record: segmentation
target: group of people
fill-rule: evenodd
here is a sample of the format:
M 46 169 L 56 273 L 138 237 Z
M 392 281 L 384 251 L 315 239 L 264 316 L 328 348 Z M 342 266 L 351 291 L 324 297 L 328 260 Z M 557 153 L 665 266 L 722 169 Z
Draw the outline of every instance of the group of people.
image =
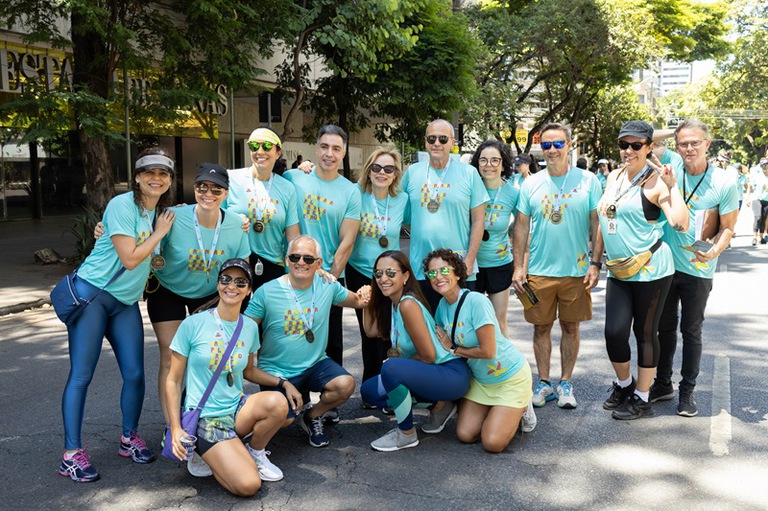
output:
M 339 421 L 339 407 L 353 395 L 356 381 L 343 366 L 342 307 L 356 308 L 362 342 L 362 407 L 395 414 L 396 427 L 371 443 L 372 449 L 388 452 L 419 445 L 412 409 L 429 408 L 429 417 L 419 428 L 426 434 L 440 433 L 457 413 L 456 433 L 460 442 L 480 442 L 487 452 L 502 452 L 518 430 L 531 431 L 537 423 L 533 407 L 556 399 L 561 408 L 577 407 L 572 378 L 579 347 L 579 323 L 592 317 L 590 290 L 598 283 L 604 246 L 609 258 L 606 346 L 617 377 L 606 406 L 618 420 L 652 415 L 651 401 L 672 398 L 671 363 L 676 343 L 677 303 L 683 301 L 684 358 L 680 394 L 682 407 L 685 383 L 690 402 L 701 355 L 701 317 L 691 314 L 687 301 L 707 304 L 702 292 L 714 271 L 714 261 L 732 234 L 733 217 L 721 174 L 698 168 L 710 142 L 706 126 L 695 123 L 679 127 L 674 136 L 685 159 L 668 150 L 655 160 L 652 128 L 642 121 L 629 121 L 618 136 L 624 165 L 609 175 L 605 192 L 593 173 L 568 165 L 572 142 L 569 127 L 553 123 L 540 130 L 546 169 L 537 173 L 531 156 L 513 157 L 507 145 L 493 139 L 480 144 L 469 165 L 450 157 L 455 140 L 452 123 L 439 119 L 427 125 L 425 140 L 429 158 L 402 171 L 400 153 L 383 147 L 370 154 L 355 185 L 338 173 L 349 139 L 339 126 L 325 125 L 317 135 L 316 159 L 281 172 L 282 142 L 273 130 L 259 127 L 248 137 L 252 166 L 228 170 L 216 164 L 202 163 L 195 181 L 195 204 L 173 207 L 174 162 L 162 148 L 148 148 L 137 157 L 132 190 L 109 201 L 94 250 L 76 273 L 75 287 L 91 303 L 76 323 L 68 327 L 71 367 L 62 402 L 66 449 L 58 472 L 80 482 L 100 477 L 82 446 L 81 433 L 86 394 L 105 336 L 114 349 L 123 379 L 121 455 L 145 464 L 155 457 L 137 431 L 144 393 L 143 330 L 137 303 L 144 293 L 159 347 L 158 396 L 177 458 L 187 457 L 180 414 L 205 400 L 188 469 L 195 476 L 213 475 L 230 493 L 252 496 L 264 481 L 281 480 L 283 472 L 268 459 L 267 444 L 279 430 L 297 422 L 315 448 L 329 445 L 325 424 Z M 529 300 L 524 318 L 533 325 L 538 380 L 534 388 L 530 364 L 510 340 L 507 313 L 511 288 Z M 679 244 L 693 245 L 695 215 L 719 206 L 720 231 L 711 250 L 686 252 L 678 268 Z M 558 318 L 562 332 L 560 382 L 550 383 L 551 329 Z M 630 372 L 629 328 L 634 328 L 639 348 L 637 379 Z M 401 226 L 411 225 L 410 253 L 400 251 Z M 248 397 L 243 391 L 244 380 L 259 384 L 261 391 Z M 638 271 L 627 277 L 620 260 L 633 260 Z M 218 367 L 220 376 L 205 392 Z M 309 392 L 321 394 L 312 405 Z

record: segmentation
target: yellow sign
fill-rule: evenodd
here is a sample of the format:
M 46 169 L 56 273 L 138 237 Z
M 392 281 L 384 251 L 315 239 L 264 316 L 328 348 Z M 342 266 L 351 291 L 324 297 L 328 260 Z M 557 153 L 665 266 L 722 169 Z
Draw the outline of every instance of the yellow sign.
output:
M 515 132 L 515 137 L 518 144 L 523 146 L 527 144 L 528 138 L 528 130 L 522 129 L 517 129 Z

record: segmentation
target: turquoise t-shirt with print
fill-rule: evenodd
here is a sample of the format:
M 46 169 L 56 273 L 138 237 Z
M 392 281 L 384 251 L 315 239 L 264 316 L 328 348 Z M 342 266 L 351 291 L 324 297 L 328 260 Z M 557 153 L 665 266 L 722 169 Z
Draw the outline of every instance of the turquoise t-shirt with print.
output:
M 404 300 L 408 299 L 412 300 L 418 304 L 421 310 L 433 345 L 435 349 L 435 364 L 440 364 L 460 357 L 453 355 L 442 346 L 437 338 L 436 329 L 436 324 L 434 319 L 426 307 L 417 299 L 410 295 L 403 295 L 394 314 L 394 321 L 395 333 L 390 336 L 395 338 L 393 339 L 402 352 L 402 357 L 410 359 L 417 355 L 418 352 L 404 324 L 402 316 L 399 307 Z
M 328 318 L 331 306 L 344 301 L 348 296 L 348 291 L 338 281 L 331 283 L 324 283 L 322 278 L 316 274 L 311 288 L 303 290 L 293 290 L 301 306 L 301 310 L 308 321 L 312 321 L 310 309 L 314 297 L 314 317 L 311 329 L 314 335 L 314 341 L 309 343 L 305 335 L 305 325 L 300 312 L 290 292 L 287 288 L 290 284 L 287 275 L 264 284 L 256 291 L 244 313 L 248 316 L 260 319 L 263 333 L 262 346 L 259 356 L 258 367 L 271 375 L 288 379 L 300 375 L 316 363 L 325 358 L 328 341 Z
M 292 184 L 282 177 L 273 173 L 270 182 L 262 182 L 254 178 L 252 167 L 228 170 L 230 181 L 229 194 L 222 207 L 236 213 L 245 215 L 251 222 L 248 238 L 251 252 L 275 264 L 284 265 L 284 257 L 287 244 L 285 237 L 285 228 L 299 224 L 296 191 Z M 264 224 L 264 229 L 260 234 L 254 230 L 253 225 L 259 217 Z
M 625 180 L 616 179 L 607 189 L 598 206 L 598 214 L 606 252 L 609 260 L 627 258 L 649 250 L 662 237 L 663 227 L 666 221 L 662 212 L 658 221 L 650 222 L 645 218 L 641 194 L 643 189 L 639 186 L 635 186 L 622 196 L 628 186 Z M 674 265 L 670 249 L 666 243 L 662 243 L 646 265 L 636 274 L 624 281 L 641 282 L 653 281 L 674 274 Z M 608 218 L 607 209 L 616 202 L 616 216 L 612 219 Z M 616 196 L 620 196 L 617 204 Z M 614 275 L 610 274 L 611 277 L 618 278 Z
M 485 205 L 485 229 L 489 234 L 489 239 L 482 242 L 477 254 L 477 263 L 480 268 L 489 268 L 501 266 L 512 262 L 512 249 L 509 238 L 509 227 L 516 212 L 519 190 L 508 182 L 503 182 L 497 190 L 486 189 L 490 199 Z
M 211 251 L 216 229 L 199 226 L 204 252 L 200 248 L 194 223 L 194 219 L 196 204 L 174 208 L 175 218 L 172 228 L 161 242 L 161 253 L 167 264 L 160 270 L 154 271 L 163 286 L 178 295 L 187 298 L 202 298 L 216 292 L 219 267 L 227 260 L 236 257 L 247 259 L 251 253 L 247 238 L 242 229 L 242 218 L 232 212 L 224 213 L 213 255 Z M 209 264 L 209 273 L 206 273 L 206 264 Z
M 331 181 L 327 181 L 317 177 L 314 170 L 309 174 L 305 174 L 302 170 L 294 169 L 283 174 L 295 187 L 298 199 L 299 221 L 302 233 L 309 235 L 319 242 L 321 246 L 323 261 L 322 268 L 330 272 L 335 253 L 340 243 L 340 237 L 339 232 L 344 219 L 361 220 L 361 200 L 358 186 L 340 175 Z M 341 277 L 345 276 L 342 270 Z
M 685 232 L 677 232 L 667 224 L 664 228 L 663 240 L 670 246 L 674 262 L 675 270 L 697 277 L 709 279 L 713 278 L 717 263 L 717 258 L 709 262 L 703 263 L 696 258 L 694 253 L 681 247 L 692 245 L 700 236 L 702 220 L 706 209 L 718 208 L 719 214 L 724 215 L 737 210 L 739 198 L 737 180 L 727 174 L 725 170 L 715 166 L 710 166 L 704 174 L 696 176 L 689 175 L 684 169 L 676 170 L 677 183 L 689 210 L 689 229 Z
M 416 280 L 426 279 L 421 263 L 428 253 L 438 248 L 449 248 L 464 258 L 467 254 L 471 226 L 470 210 L 487 202 L 489 198 L 480 176 L 474 167 L 456 160 L 451 159 L 446 169 L 436 171 L 430 167 L 428 161 L 414 163 L 407 170 L 403 177 L 402 185 L 409 198 L 411 217 L 410 260 Z M 432 214 L 427 208 L 431 198 L 439 204 L 438 210 Z M 476 280 L 474 272 L 467 280 Z
M 213 313 L 214 309 L 210 309 L 190 316 L 183 320 L 170 345 L 170 349 L 187 358 L 186 379 L 186 399 L 183 408 L 190 410 L 196 407 L 203 395 L 233 335 L 238 321 L 232 322 L 221 320 L 222 333 Z M 226 363 L 201 413 L 201 417 L 218 417 L 235 413 L 243 392 L 243 371 L 247 366 L 250 354 L 256 352 L 260 347 L 258 327 L 252 320 L 243 317 L 243 327 L 233 351 Z M 231 371 L 235 385 L 229 387 L 227 380 L 227 375 Z
M 400 230 L 402 225 L 410 223 L 408 196 L 401 191 L 394 197 L 389 197 L 385 199 L 375 199 L 374 195 L 360 190 L 362 209 L 361 221 L 353 249 L 348 262 L 355 270 L 368 277 L 372 276 L 373 266 L 376 259 L 382 252 L 390 250 L 400 250 Z M 379 242 L 381 235 L 381 220 L 377 221 L 376 208 L 380 217 L 386 216 L 386 237 L 388 244 L 386 248 L 382 247 Z M 377 204 L 374 210 L 373 200 Z
M 493 385 L 507 380 L 519 371 L 527 362 L 521 352 L 507 339 L 502 334 L 491 302 L 486 296 L 480 293 L 464 290 L 463 293 L 469 293 L 459 311 L 454 342 L 459 346 L 471 348 L 480 346 L 477 336 L 477 330 L 486 325 L 494 325 L 496 351 L 493 358 L 487 359 L 468 358 L 467 363 L 474 379 L 483 385 Z M 435 315 L 435 320 L 449 336 L 453 328 L 454 319 L 459 300 L 449 305 L 444 297 L 439 303 Z
M 590 213 L 595 210 L 602 195 L 602 189 L 595 175 L 588 171 L 573 166 L 564 176 L 553 177 L 545 170 L 533 175 L 525 180 L 521 188 L 517 206 L 519 212 L 530 217 L 531 226 L 528 274 L 537 276 L 560 277 L 583 277 L 589 268 L 589 249 Z M 551 214 L 559 198 L 562 221 L 556 224 L 551 221 Z M 563 198 L 559 197 L 561 186 L 563 190 Z
M 135 205 L 133 192 L 127 192 L 113 198 L 108 204 L 103 216 L 104 234 L 97 240 L 91 253 L 78 269 L 78 277 L 101 289 L 112 279 L 122 266 L 118 255 L 110 237 L 117 235 L 124 235 L 135 239 L 137 247 L 149 238 L 153 230 L 152 224 L 155 216 L 155 211 L 148 211 Z M 129 305 L 136 303 L 142 296 L 150 270 L 150 255 L 132 270 L 127 270 L 104 290 L 120 302 Z

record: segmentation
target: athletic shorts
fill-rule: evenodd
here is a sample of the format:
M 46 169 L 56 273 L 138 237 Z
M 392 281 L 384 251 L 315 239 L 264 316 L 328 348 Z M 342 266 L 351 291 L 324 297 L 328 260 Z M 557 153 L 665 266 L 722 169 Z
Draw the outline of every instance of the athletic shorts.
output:
M 539 300 L 537 304 L 525 311 L 524 316 L 527 322 L 536 325 L 545 325 L 553 323 L 557 319 L 568 322 L 580 322 L 592 319 L 592 303 L 590 291 L 586 290 L 583 277 L 550 277 L 529 275 L 527 279 L 530 286 Z
M 145 296 L 147 299 L 147 309 L 148 315 L 152 323 L 157 323 L 169 321 L 181 321 L 191 314 L 197 309 L 210 301 L 217 296 L 217 291 L 208 296 L 200 298 L 186 298 L 171 291 L 160 284 L 156 277 L 152 276 L 148 281 Z
M 490 295 L 504 291 L 508 292 L 512 282 L 513 266 L 513 262 L 504 265 L 492 267 L 480 267 L 477 276 L 475 290 L 482 293 L 486 293 Z

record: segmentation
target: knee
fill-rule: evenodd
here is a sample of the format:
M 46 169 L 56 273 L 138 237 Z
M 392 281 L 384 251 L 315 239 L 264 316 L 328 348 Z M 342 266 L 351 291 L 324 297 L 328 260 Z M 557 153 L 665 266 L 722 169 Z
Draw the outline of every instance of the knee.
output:
M 355 380 L 349 375 L 340 377 L 336 383 L 334 390 L 338 393 L 340 398 L 347 399 L 352 395 L 355 389 Z
M 265 410 L 270 417 L 274 417 L 285 418 L 288 412 L 288 402 L 286 398 L 282 393 L 275 391 L 269 391 L 264 402 Z
M 561 321 L 560 323 L 563 333 L 569 335 L 577 335 L 579 332 L 579 322 L 571 322 Z
M 485 451 L 491 453 L 500 453 L 504 451 L 514 435 L 513 431 L 511 435 L 495 432 L 485 432 L 482 436 L 482 446 Z
M 479 438 L 478 432 L 474 431 L 469 428 L 457 425 L 456 433 L 459 441 L 463 443 L 471 444 L 477 442 Z
M 261 480 L 257 473 L 246 478 L 242 478 L 234 482 L 230 487 L 230 491 L 237 496 L 244 497 L 252 497 L 260 490 L 261 484 Z
M 553 325 L 551 322 L 550 324 L 540 325 L 534 325 L 535 341 L 537 337 L 542 340 L 550 334 Z

